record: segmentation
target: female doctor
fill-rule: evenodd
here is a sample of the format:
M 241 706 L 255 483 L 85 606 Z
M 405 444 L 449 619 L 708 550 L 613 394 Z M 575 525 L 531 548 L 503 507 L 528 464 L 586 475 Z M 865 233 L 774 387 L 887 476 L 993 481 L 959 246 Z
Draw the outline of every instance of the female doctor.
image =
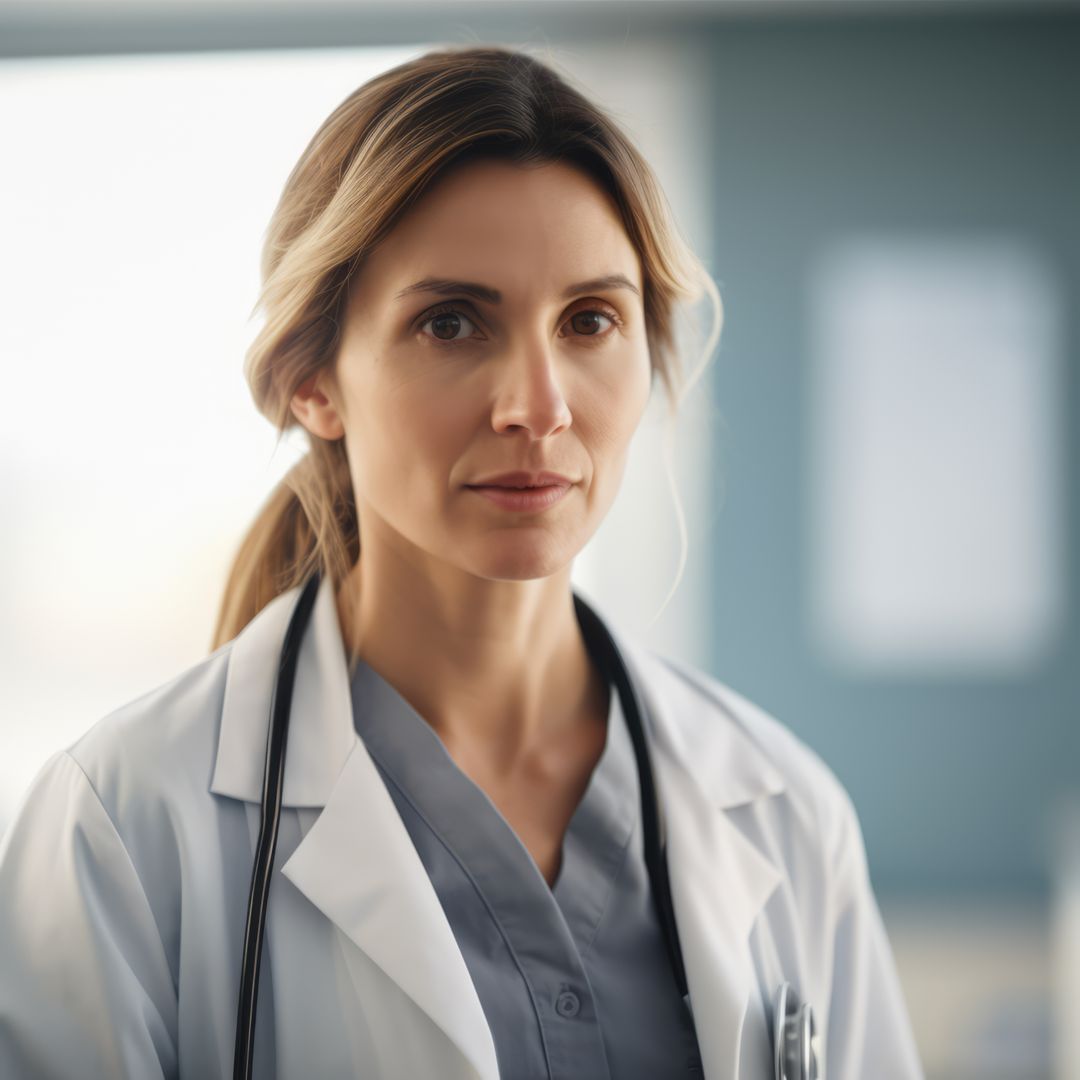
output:
M 613 121 L 550 67 L 517 50 L 457 46 L 423 55 L 362 85 L 325 120 L 289 176 L 264 243 L 263 326 L 246 358 L 255 403 L 280 430 L 302 423 L 311 449 L 261 511 L 231 568 L 211 656 L 101 720 L 41 768 L 0 847 L 0 1075 L 6 1078 L 229 1077 L 481 1080 L 639 1078 L 917 1080 L 920 1068 L 851 802 L 828 768 L 778 722 L 707 674 L 638 646 L 570 589 L 571 563 L 601 523 L 619 488 L 629 444 L 659 376 L 673 413 L 681 392 L 673 323 L 678 304 L 707 293 L 721 319 L 716 287 L 677 234 L 651 169 Z M 265 765 L 271 710 L 280 692 L 292 706 L 266 879 L 264 933 L 247 929 L 259 901 L 254 868 L 271 770 Z M 310 620 L 294 648 L 292 688 L 277 686 L 283 644 L 304 595 Z M 241 967 L 256 956 L 248 1061 L 241 1067 Z M 663 877 L 656 876 L 654 811 L 663 823 Z M 644 773 L 635 732 L 646 731 L 652 773 Z

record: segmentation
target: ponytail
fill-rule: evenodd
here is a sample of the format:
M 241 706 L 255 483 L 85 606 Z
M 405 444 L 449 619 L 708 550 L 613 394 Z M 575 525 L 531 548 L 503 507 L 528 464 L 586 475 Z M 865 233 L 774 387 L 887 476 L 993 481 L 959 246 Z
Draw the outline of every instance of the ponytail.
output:
M 211 644 L 211 652 L 232 639 L 275 597 L 303 583 L 316 568 L 339 586 L 359 557 L 359 530 L 344 441 L 325 441 L 309 434 L 311 449 L 286 475 L 264 503 L 240 545 L 228 575 Z

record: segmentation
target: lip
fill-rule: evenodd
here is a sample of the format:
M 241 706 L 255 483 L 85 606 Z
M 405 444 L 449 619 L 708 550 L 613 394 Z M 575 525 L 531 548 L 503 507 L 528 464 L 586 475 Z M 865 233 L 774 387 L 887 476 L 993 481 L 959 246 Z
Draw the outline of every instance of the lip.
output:
M 483 478 L 475 483 L 466 486 L 473 487 L 537 488 L 555 485 L 568 486 L 576 482 L 563 475 L 547 471 L 536 472 L 520 471 L 512 471 Z
M 517 488 L 493 485 L 467 485 L 468 489 L 488 499 L 502 508 L 515 511 L 534 512 L 545 510 L 559 502 L 572 487 L 569 482 L 525 488 Z

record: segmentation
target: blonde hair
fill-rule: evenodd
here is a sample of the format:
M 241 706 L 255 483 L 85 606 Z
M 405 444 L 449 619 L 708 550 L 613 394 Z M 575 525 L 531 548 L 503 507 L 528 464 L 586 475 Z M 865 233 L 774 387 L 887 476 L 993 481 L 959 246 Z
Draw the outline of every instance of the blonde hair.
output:
M 266 321 L 246 353 L 244 369 L 255 404 L 283 436 L 297 422 L 289 407 L 293 395 L 305 381 L 336 361 L 337 341 L 350 278 L 366 254 L 378 245 L 406 210 L 448 168 L 471 158 L 496 158 L 524 165 L 562 161 L 581 168 L 612 197 L 642 264 L 644 317 L 652 371 L 664 383 L 670 418 L 708 360 L 719 336 L 723 313 L 717 285 L 677 231 L 663 192 L 648 163 L 612 119 L 552 67 L 522 51 L 498 46 L 451 46 L 428 52 L 376 76 L 348 95 L 321 124 L 289 175 L 267 229 L 261 260 L 262 289 L 253 311 L 264 310 Z M 324 440 L 308 431 L 309 450 L 272 492 L 244 537 L 228 573 L 211 648 L 231 640 L 271 599 L 303 582 L 317 568 L 332 579 L 336 591 L 359 557 L 358 523 L 344 440 Z M 690 380 L 680 367 L 675 318 L 679 307 L 704 295 L 711 299 L 714 317 L 701 362 Z M 676 506 L 685 553 L 685 528 L 676 495 Z

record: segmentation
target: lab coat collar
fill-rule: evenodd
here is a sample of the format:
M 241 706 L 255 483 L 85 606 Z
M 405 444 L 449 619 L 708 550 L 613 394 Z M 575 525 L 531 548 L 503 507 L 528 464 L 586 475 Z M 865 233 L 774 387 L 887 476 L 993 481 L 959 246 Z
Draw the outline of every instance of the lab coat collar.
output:
M 321 811 L 281 872 L 419 1005 L 459 1047 L 482 1080 L 498 1080 L 493 1040 L 468 970 L 437 896 L 388 792 L 353 725 L 350 686 L 333 585 L 324 577 L 298 659 L 283 790 L 284 807 L 323 807 Z M 706 1080 L 740 1076 L 739 1060 L 768 1050 L 760 1039 L 744 1039 L 753 977 L 748 939 L 755 920 L 783 875 L 729 817 L 727 811 L 784 790 L 783 777 L 745 729 L 732 705 L 713 695 L 712 705 L 667 661 L 623 636 L 590 600 L 614 639 L 641 699 L 652 738 L 653 762 L 667 825 L 669 877 Z M 268 604 L 233 642 L 226 680 L 218 751 L 210 790 L 215 794 L 259 802 L 269 714 L 281 643 L 299 591 L 294 588 Z
M 735 694 L 714 699 L 732 722 L 722 724 L 679 673 L 680 665 L 656 655 L 622 634 L 593 599 L 588 601 L 611 634 L 645 703 L 656 734 L 670 755 L 695 778 L 706 799 L 719 809 L 729 809 L 784 790 L 783 777 L 738 720 L 739 702 Z M 323 807 L 358 737 L 353 724 L 350 683 L 332 583 L 324 576 L 298 659 L 288 737 L 282 803 L 283 807 Z M 227 673 L 217 754 L 211 787 L 212 793 L 252 802 L 261 801 L 266 740 L 274 682 L 285 631 L 299 592 L 296 587 L 268 603 L 233 641 Z M 692 681 L 698 682 L 696 674 L 684 668 Z
M 353 724 L 347 664 L 331 578 L 326 574 L 320 584 L 309 624 L 302 638 L 296 670 L 287 741 L 282 807 L 324 807 L 358 736 Z M 227 670 L 218 747 L 211 792 L 251 802 L 261 802 L 269 716 L 285 631 L 301 590 L 297 587 L 276 597 L 255 616 L 233 641 Z

